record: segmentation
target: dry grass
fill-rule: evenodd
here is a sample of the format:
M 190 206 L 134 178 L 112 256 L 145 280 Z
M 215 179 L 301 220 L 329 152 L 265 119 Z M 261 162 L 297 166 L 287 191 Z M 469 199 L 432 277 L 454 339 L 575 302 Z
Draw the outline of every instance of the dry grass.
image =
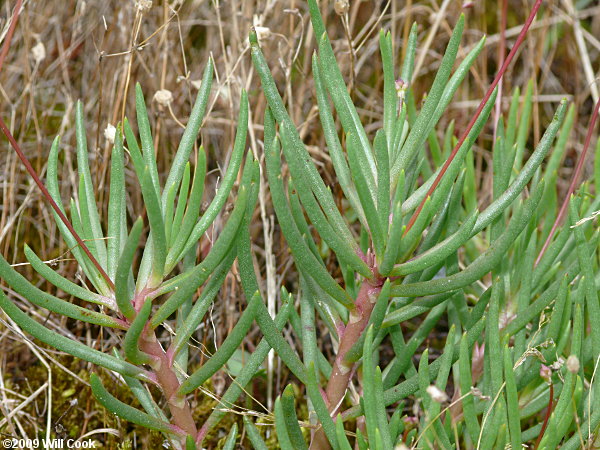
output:
M 329 185 L 336 184 L 320 131 L 310 74 L 310 57 L 315 45 L 304 1 L 193 0 L 155 2 L 149 11 L 140 12 L 133 1 L 29 1 L 25 4 L 0 81 L 0 112 L 39 174 L 44 175 L 46 158 L 54 135 L 62 135 L 62 199 L 76 195 L 73 118 L 75 101 L 84 101 L 91 160 L 99 205 L 106 211 L 110 146 L 103 133 L 108 124 L 117 124 L 124 116 L 134 116 L 133 86 L 140 81 L 148 100 L 161 174 L 168 167 L 197 90 L 197 84 L 209 55 L 215 59 L 217 75 L 208 116 L 200 135 L 209 156 L 210 182 L 215 186 L 232 148 L 240 90 L 249 90 L 251 118 L 250 146 L 256 156 L 262 155 L 262 120 L 265 104 L 248 53 L 247 33 L 252 25 L 266 27 L 263 47 L 292 116 Z M 134 447 L 145 448 L 158 442 L 145 431 L 116 421 L 90 400 L 86 371 L 90 367 L 29 340 L 0 312 L 0 433 L 21 437 L 72 434 L 77 437 L 90 433 L 107 448 L 116 448 L 124 436 L 135 440 Z M 576 103 L 578 115 L 574 138 L 560 174 L 566 188 L 585 130 L 593 99 L 599 95 L 594 70 L 600 63 L 600 8 L 594 1 L 548 0 L 504 83 L 503 110 L 512 90 L 534 76 L 534 129 L 529 142 L 534 146 L 560 98 L 567 95 Z M 368 133 L 379 127 L 382 114 L 382 81 L 377 40 L 379 27 L 390 29 L 399 50 L 412 20 L 419 22 L 418 74 L 415 85 L 418 96 L 426 92 L 460 8 L 459 1 L 352 1 L 347 22 L 330 12 L 327 26 Z M 74 280 L 80 276 L 43 200 L 5 140 L 0 141 L 0 250 L 10 263 L 19 264 L 25 261 L 22 250 L 25 241 L 45 260 L 51 260 L 64 276 Z M 457 133 L 464 127 L 497 68 L 501 2 L 478 0 L 465 11 L 467 21 L 461 56 L 485 34 L 489 35 L 485 48 L 438 129 L 455 119 Z M 252 231 L 270 309 L 277 309 L 277 290 L 283 282 L 293 287 L 286 247 L 273 218 L 267 191 L 263 189 Z M 196 348 L 221 342 L 244 306 L 238 281 L 231 275 L 221 292 Z M 14 300 L 50 327 L 106 350 L 119 341 L 115 335 L 35 310 L 10 290 Z M 257 384 L 254 394 L 268 409 L 288 374 L 277 370 L 277 361 L 269 359 L 267 391 Z M 480 201 L 485 201 L 490 180 L 485 171 L 493 129 L 490 125 L 476 150 Z M 529 0 L 509 0 L 506 34 L 508 49 L 529 8 Z M 136 184 L 129 185 L 131 218 L 142 212 L 141 196 Z M 0 5 L 0 41 L 4 37 L 14 0 Z M 151 100 L 158 89 L 168 89 L 174 94 L 170 108 Z M 24 264 L 18 270 L 43 289 L 53 289 Z M 197 396 L 199 420 L 212 406 L 209 396 Z M 214 377 L 213 391 L 218 396 L 229 379 Z M 252 333 L 245 344 L 251 350 L 258 335 Z

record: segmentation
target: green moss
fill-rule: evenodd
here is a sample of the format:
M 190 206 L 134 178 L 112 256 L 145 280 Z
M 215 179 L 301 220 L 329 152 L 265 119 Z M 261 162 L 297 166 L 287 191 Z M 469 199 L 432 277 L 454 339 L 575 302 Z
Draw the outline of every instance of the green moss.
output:
M 97 448 L 118 449 L 149 448 L 162 448 L 165 439 L 163 435 L 120 419 L 103 408 L 95 399 L 88 385 L 82 383 L 72 375 L 50 362 L 52 382 L 52 423 L 51 438 L 77 438 L 83 434 L 95 429 L 106 428 L 118 430 L 121 436 L 106 433 L 94 435 L 92 439 L 96 440 Z M 10 360 L 22 362 L 11 372 L 5 372 L 4 384 L 8 389 L 28 395 L 35 391 L 48 381 L 48 370 L 42 363 L 30 357 L 26 346 L 17 345 L 12 349 L 13 354 L 7 356 Z M 22 413 L 31 419 L 20 421 L 28 437 L 45 438 L 47 414 L 46 393 L 42 393 L 39 397 L 24 408 Z M 138 401 L 125 384 L 116 381 L 104 370 L 96 371 L 113 395 L 131 406 L 142 409 Z M 68 355 L 53 355 L 53 359 L 83 380 L 88 380 L 87 363 L 75 359 Z M 202 424 L 216 405 L 216 401 L 207 396 L 202 396 L 194 409 L 194 416 L 198 424 Z M 220 433 L 231 428 L 233 422 L 239 419 L 234 415 L 229 415 L 209 437 L 206 442 L 212 447 L 216 446 L 221 439 Z M 152 387 L 151 392 L 159 405 L 163 404 L 159 390 Z M 0 431 L 10 436 L 12 431 L 5 425 Z

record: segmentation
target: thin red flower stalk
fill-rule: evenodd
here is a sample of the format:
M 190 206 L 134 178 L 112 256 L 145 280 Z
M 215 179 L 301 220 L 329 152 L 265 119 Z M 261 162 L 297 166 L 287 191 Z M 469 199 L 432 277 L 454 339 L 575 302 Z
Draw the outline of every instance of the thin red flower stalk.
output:
M 404 232 L 404 236 L 411 229 L 422 209 L 427 198 L 431 196 L 443 177 L 458 151 L 465 141 L 469 133 L 482 112 L 485 105 L 491 96 L 494 90 L 503 76 L 523 41 L 527 32 L 531 25 L 543 0 L 536 0 L 531 12 L 519 34 L 515 43 L 509 54 L 508 54 L 496 76 L 482 100 L 462 135 L 431 186 L 423 199 L 411 217 Z
M 0 116 L 0 128 L 7 138 L 28 172 L 41 191 L 43 195 L 68 229 L 74 237 L 79 245 L 107 283 L 110 288 L 114 290 L 114 285 L 111 279 L 91 253 L 83 241 L 74 229 L 72 225 L 53 199 L 11 133 Z M 0 73 L 11 43 L 14 31 L 19 17 L 22 0 L 17 0 L 13 14 L 12 21 L 5 39 L 0 56 Z
M 553 410 L 553 401 L 554 391 L 552 382 L 550 382 L 549 391 L 549 400 L 547 409 L 542 427 L 534 447 L 534 450 L 537 450 L 547 428 L 551 414 Z
M 506 53 L 506 38 L 507 14 L 508 0 L 503 0 L 500 9 L 500 39 L 498 49 L 498 66 L 501 67 L 505 59 Z M 503 79 L 501 79 L 498 84 L 498 93 L 494 113 L 494 125 L 493 142 L 496 142 L 498 123 L 501 115 L 502 105 Z
M 12 22 L 11 23 L 6 36 L 5 37 L 5 43 L 0 54 L 0 72 L 7 54 L 9 49 L 12 38 L 20 12 L 22 4 L 22 0 L 17 0 L 13 14 Z
M 535 262 L 534 267 L 538 265 L 545 252 L 549 246 L 552 239 L 558 227 L 562 221 L 566 213 L 571 197 L 577 186 L 581 175 L 588 150 L 590 146 L 593 132 L 598 116 L 600 108 L 600 98 L 596 103 L 596 104 L 589 123 L 583 150 L 580 155 L 568 189 L 558 214 L 554 222 L 550 232 Z
M 107 283 L 110 288 L 114 290 L 114 284 L 106 272 L 92 254 L 79 235 L 77 234 L 72 225 L 51 196 L 20 147 L 10 132 L 3 120 L 0 117 L 0 128 L 7 138 L 21 161 L 32 178 L 41 191 L 43 195 L 64 224 L 68 229 L 76 240 L 78 244 L 82 249 Z

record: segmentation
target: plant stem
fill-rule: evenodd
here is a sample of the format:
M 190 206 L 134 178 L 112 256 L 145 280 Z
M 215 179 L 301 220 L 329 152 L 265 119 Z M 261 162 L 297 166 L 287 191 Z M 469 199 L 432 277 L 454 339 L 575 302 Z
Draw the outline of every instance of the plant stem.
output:
M 166 353 L 160 344 L 157 340 L 153 331 L 149 331 L 140 341 L 140 349 L 146 353 L 156 358 L 156 363 L 151 364 L 156 375 L 158 383 L 162 390 L 168 403 L 172 418 L 172 422 L 190 435 L 195 436 L 197 432 L 196 426 L 192 416 L 191 408 L 183 396 L 177 396 L 176 393 L 180 386 L 179 381 L 172 367 L 169 363 Z
M 3 65 L 5 59 L 8 53 L 16 25 L 18 21 L 19 16 L 22 5 L 22 0 L 17 0 L 13 13 L 8 31 L 5 37 L 4 45 L 0 54 L 0 72 Z
M 550 244 L 555 233 L 566 213 L 572 195 L 578 184 L 580 175 L 581 175 L 588 150 L 590 146 L 593 132 L 599 114 L 600 106 L 600 98 L 596 103 L 589 123 L 583 150 L 579 157 L 576 168 L 573 173 L 571 181 L 561 207 L 549 234 L 534 264 L 535 268 L 539 263 Z
M 354 363 L 350 363 L 345 360 L 347 353 L 359 339 L 368 324 L 371 314 L 383 285 L 383 280 L 376 276 L 375 280 L 364 280 L 357 295 L 354 308 L 350 313 L 350 318 L 348 323 L 340 334 L 340 342 L 337 354 L 327 386 L 325 399 L 328 404 L 331 417 L 335 416 L 345 395 L 351 377 L 354 371 Z M 329 444 L 322 428 L 315 433 L 311 449 L 329 449 Z
M 549 401 L 547 409 L 542 428 L 534 446 L 534 450 L 537 450 L 546 430 L 553 408 L 553 395 L 554 397 L 553 385 L 554 384 L 550 383 L 549 390 Z

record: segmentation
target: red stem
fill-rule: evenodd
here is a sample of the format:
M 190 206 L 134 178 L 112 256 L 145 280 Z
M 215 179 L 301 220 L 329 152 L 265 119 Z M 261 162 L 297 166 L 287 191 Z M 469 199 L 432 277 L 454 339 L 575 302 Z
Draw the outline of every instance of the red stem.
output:
M 157 340 L 154 331 L 150 330 L 143 335 L 139 341 L 140 350 L 155 358 L 156 362 L 151 364 L 158 383 L 161 388 L 166 399 L 171 413 L 171 419 L 174 424 L 192 436 L 196 436 L 197 430 L 192 414 L 190 406 L 183 396 L 176 395 L 180 385 L 172 366 L 170 365 L 166 354 L 160 343 Z
M 350 318 L 340 337 L 340 342 L 336 357 L 326 389 L 326 398 L 331 416 L 334 417 L 345 395 L 350 380 L 354 371 L 355 364 L 345 361 L 347 353 L 359 339 L 368 324 L 374 306 L 383 284 L 377 277 L 375 281 L 369 280 L 363 281 L 355 302 L 355 307 L 350 313 Z M 329 449 L 329 444 L 322 428 L 316 432 L 310 449 Z
M 418 216 L 423 208 L 426 199 L 430 197 L 438 185 L 458 151 L 465 141 L 469 133 L 483 110 L 493 91 L 503 76 L 523 41 L 527 32 L 533 21 L 543 0 L 536 0 L 536 2 L 514 45 L 478 107 L 474 115 L 471 119 L 464 132 L 440 171 L 427 193 L 411 217 L 405 230 L 404 235 L 411 229 Z
M 4 61 L 7 55 L 18 20 L 22 3 L 22 0 L 17 0 L 17 1 L 12 17 L 12 21 L 6 36 L 5 37 L 5 42 L 2 48 L 0 55 L 0 73 L 2 68 Z
M 549 391 L 550 396 L 548 406 L 542 427 L 534 447 L 534 450 L 537 450 L 539 445 L 546 430 L 553 408 L 553 395 L 554 395 L 552 382 L 550 382 Z
M 41 191 L 43 195 L 68 229 L 76 240 L 78 244 L 86 254 L 90 260 L 105 280 L 110 288 L 114 291 L 114 284 L 108 275 L 99 263 L 94 257 L 81 238 L 76 232 L 67 218 L 58 206 L 44 185 L 32 166 L 20 147 L 10 132 L 3 120 L 0 117 L 0 128 L 7 138 L 28 172 Z
M 593 113 L 590 120 L 584 146 L 582 153 L 580 155 L 568 189 L 557 217 L 545 242 L 535 262 L 534 267 L 537 266 L 547 249 L 557 229 L 565 215 L 570 201 L 571 196 L 575 190 L 581 174 L 588 150 L 590 145 L 594 127 L 599 114 L 600 104 L 600 98 L 596 103 Z
M 502 0 L 500 24 L 500 39 L 498 49 L 498 66 L 501 67 L 505 60 L 506 46 L 506 38 L 507 16 L 507 12 L 508 0 Z M 498 84 L 498 93 L 494 113 L 494 129 L 493 142 L 496 142 L 498 122 L 501 114 L 502 104 L 503 80 L 502 78 Z

